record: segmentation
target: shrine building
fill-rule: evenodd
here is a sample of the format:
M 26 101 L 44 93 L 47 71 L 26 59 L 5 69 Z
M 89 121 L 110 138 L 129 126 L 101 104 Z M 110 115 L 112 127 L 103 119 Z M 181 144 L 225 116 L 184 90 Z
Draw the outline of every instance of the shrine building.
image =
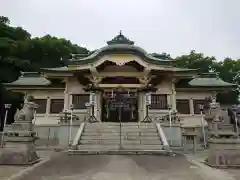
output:
M 221 91 L 232 90 L 236 85 L 228 83 L 216 77 L 216 74 L 199 74 L 198 69 L 193 69 L 179 68 L 175 66 L 175 60 L 169 59 L 165 57 L 160 58 L 153 54 L 149 54 L 143 49 L 137 46 L 130 40 L 121 33 L 108 42 L 107 40 L 107 45 L 87 55 L 73 55 L 66 66 L 62 67 L 43 69 L 39 72 L 33 73 L 22 73 L 22 76 L 14 82 L 6 84 L 7 89 L 12 91 L 34 96 L 35 100 L 39 107 L 36 111 L 36 124 L 59 124 L 59 116 L 60 112 L 69 111 L 72 106 L 74 114 L 78 117 L 79 121 L 86 121 L 89 116 L 89 112 L 86 106 L 90 99 L 90 93 L 94 93 L 94 115 L 99 122 L 119 122 L 119 114 L 118 109 L 114 107 L 117 92 L 121 92 L 122 96 L 121 100 L 124 104 L 122 109 L 121 118 L 121 122 L 138 122 L 143 120 L 147 112 L 147 100 L 146 95 L 150 93 L 151 99 L 149 106 L 149 115 L 153 121 L 161 119 L 164 115 L 168 114 L 169 110 L 176 113 L 182 120 L 183 125 L 188 126 L 199 126 L 201 121 L 199 105 L 204 103 L 206 98 L 211 98 L 214 102 L 217 93 Z

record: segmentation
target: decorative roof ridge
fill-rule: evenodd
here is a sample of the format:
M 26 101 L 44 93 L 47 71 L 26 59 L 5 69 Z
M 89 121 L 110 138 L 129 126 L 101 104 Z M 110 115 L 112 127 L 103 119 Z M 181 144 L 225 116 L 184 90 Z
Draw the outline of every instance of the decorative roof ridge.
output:
M 71 59 L 68 60 L 70 60 L 78 58 L 82 58 L 87 57 L 91 54 L 89 53 L 85 54 L 71 54 Z
M 122 34 L 122 31 L 120 30 L 119 34 L 112 39 L 113 40 L 107 41 L 108 46 L 109 45 L 116 44 L 123 44 L 134 45 L 134 41 L 132 41 Z
M 108 48 L 121 48 L 122 45 L 124 45 L 125 48 L 133 49 L 137 49 L 139 51 L 144 54 L 144 56 L 150 59 L 151 60 L 158 61 L 169 62 L 167 61 L 172 62 L 176 62 L 176 60 L 174 59 L 168 60 L 156 58 L 157 57 L 152 56 L 148 53 L 142 48 L 138 46 L 126 44 L 125 45 L 123 44 L 113 44 L 111 45 L 105 46 L 101 48 L 96 50 L 95 52 L 90 55 L 89 56 L 77 59 L 70 59 L 68 60 L 72 62 L 77 61 L 82 61 L 91 59 L 95 57 L 101 53 L 102 52 L 106 50 L 108 50 Z
M 67 66 L 63 66 L 52 68 L 41 68 L 40 71 L 68 71 L 68 66 L 66 65 Z
M 163 60 L 167 60 L 176 61 L 175 59 L 171 58 L 169 54 L 165 53 L 157 54 L 159 53 L 148 53 L 149 56 Z M 162 58 L 159 58 L 160 57 Z
M 199 78 L 211 78 L 222 79 L 220 78 L 219 77 L 217 72 L 207 72 L 205 73 L 201 73 L 196 76 Z
M 41 73 L 39 72 L 21 72 L 20 78 L 21 77 L 40 77 L 41 75 Z

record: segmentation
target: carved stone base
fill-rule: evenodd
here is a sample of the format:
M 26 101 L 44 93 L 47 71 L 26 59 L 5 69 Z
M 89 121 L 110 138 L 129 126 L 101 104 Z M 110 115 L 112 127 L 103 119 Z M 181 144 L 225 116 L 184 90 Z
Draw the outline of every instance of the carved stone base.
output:
M 212 167 L 223 168 L 240 168 L 240 151 L 238 150 L 224 150 L 220 151 L 217 151 L 209 153 L 208 158 L 206 160 L 206 164 L 207 164 Z
M 225 168 L 229 167 L 240 168 L 240 139 L 230 139 L 224 138 L 220 139 L 216 138 L 218 139 L 210 139 L 209 142 L 209 152 L 208 157 L 206 160 L 206 164 L 207 164 L 212 167 Z
M 35 149 L 35 145 L 33 143 L 29 143 L 24 142 L 20 143 L 7 143 L 5 147 L 1 149 L 0 150 L 0 164 L 3 165 L 28 165 L 33 164 L 39 161 L 39 157 L 38 157 Z

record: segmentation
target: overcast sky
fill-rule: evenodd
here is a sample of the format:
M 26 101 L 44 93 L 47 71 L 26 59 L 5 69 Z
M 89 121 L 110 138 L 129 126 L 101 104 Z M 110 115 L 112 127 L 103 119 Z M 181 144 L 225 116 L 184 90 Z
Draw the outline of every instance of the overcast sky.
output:
M 155 52 L 165 52 L 170 53 L 174 57 L 188 52 L 192 49 L 211 56 L 215 56 L 220 60 L 227 56 L 234 58 L 240 58 L 240 0 L 0 0 L 0 15 L 8 16 L 13 26 L 21 26 L 27 30 L 34 36 L 41 36 L 48 34 L 65 38 L 73 42 L 91 49 L 96 49 L 104 46 L 106 41 L 117 35 L 121 29 L 123 34 L 135 42 L 136 45 L 140 46 L 150 53 Z

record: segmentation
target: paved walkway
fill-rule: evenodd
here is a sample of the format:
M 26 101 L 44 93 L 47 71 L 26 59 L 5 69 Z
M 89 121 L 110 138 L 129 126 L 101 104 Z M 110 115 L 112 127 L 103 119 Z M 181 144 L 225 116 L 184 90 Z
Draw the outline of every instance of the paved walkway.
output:
M 32 167 L 30 166 L 6 166 L 0 165 L 0 180 L 5 180 L 6 178 L 6 180 L 15 175 L 16 174 L 17 174 L 30 168 Z M 49 151 L 39 151 L 38 153 L 39 157 L 45 159 L 45 158 L 49 158 L 51 155 L 55 154 L 55 152 Z M 1 148 L 0 150 L 1 152 Z
M 196 165 L 192 164 L 183 156 L 178 155 L 174 157 L 165 156 L 143 155 L 85 155 L 69 156 L 66 154 L 60 153 L 59 155 L 54 157 L 49 161 L 43 165 L 36 168 L 32 171 L 25 175 L 21 178 L 19 180 L 91 180 L 161 180 L 217 180 L 214 176 L 212 177 L 206 174 L 210 173 L 212 176 L 215 172 L 208 169 L 206 170 Z M 225 173 L 223 179 L 226 180 L 235 180 L 233 179 L 229 179 Z M 220 180 L 222 179 L 216 178 Z

